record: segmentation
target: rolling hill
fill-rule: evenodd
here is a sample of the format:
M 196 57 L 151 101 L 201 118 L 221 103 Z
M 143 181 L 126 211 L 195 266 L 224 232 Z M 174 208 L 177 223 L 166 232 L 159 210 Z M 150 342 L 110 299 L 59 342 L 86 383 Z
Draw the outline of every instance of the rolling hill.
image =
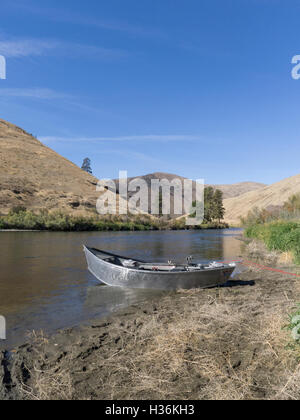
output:
M 101 193 L 96 192 L 97 179 L 82 170 L 77 166 L 41 143 L 35 138 L 17 126 L 0 119 L 0 213 L 5 214 L 12 208 L 16 206 L 22 206 L 32 210 L 42 209 L 55 210 L 62 210 L 71 214 L 88 215 L 95 212 L 96 201 Z M 120 200 L 120 205 L 128 206 L 124 200 Z
M 246 192 L 258 190 L 264 188 L 265 184 L 258 183 L 254 182 L 242 182 L 240 183 L 232 184 L 214 185 L 210 185 L 215 189 L 219 189 L 223 192 L 223 196 L 225 199 L 229 198 L 236 197 Z M 178 175 L 167 173 L 161 172 L 158 172 L 140 176 L 128 178 L 128 183 L 135 179 L 139 178 L 145 180 L 148 186 L 148 212 L 151 213 L 151 196 L 150 189 L 152 180 L 160 180 L 165 179 L 170 182 L 175 179 L 179 179 L 183 185 L 184 180 L 187 179 Z M 173 218 L 182 217 L 174 212 L 173 192 L 171 189 L 171 217 Z M 128 198 L 131 198 L 136 192 L 128 192 Z M 114 180 L 117 186 L 117 192 L 119 192 L 118 184 L 118 180 Z M 195 183 L 193 186 L 193 190 L 195 193 Z
M 266 186 L 265 184 L 254 182 L 240 182 L 242 183 L 229 184 L 215 185 L 211 184 L 205 186 L 211 186 L 216 189 L 220 189 L 223 193 L 224 200 L 225 199 L 238 196 L 247 192 L 260 189 Z M 141 176 L 128 178 L 128 182 L 129 182 L 136 178 L 140 178 L 145 180 L 150 187 L 151 185 L 151 180 L 154 179 L 159 179 L 157 180 L 166 179 L 169 181 L 171 181 L 176 178 L 182 181 L 187 178 L 177 175 L 168 173 L 160 172 L 149 174 Z M 117 183 L 119 182 L 116 180 L 114 181 Z
M 282 206 L 289 197 L 294 194 L 300 193 L 300 174 L 285 179 L 281 181 L 257 190 L 248 192 L 236 197 L 224 200 L 224 205 L 226 210 L 225 221 L 231 224 L 239 224 L 239 218 L 247 215 L 249 211 L 257 207 L 260 209 Z
M 215 189 L 220 189 L 223 193 L 223 198 L 226 199 L 230 198 L 237 197 L 245 193 L 252 191 L 256 191 L 266 187 L 266 184 L 259 183 L 255 182 L 243 182 L 239 183 L 229 184 L 214 185 L 210 185 Z

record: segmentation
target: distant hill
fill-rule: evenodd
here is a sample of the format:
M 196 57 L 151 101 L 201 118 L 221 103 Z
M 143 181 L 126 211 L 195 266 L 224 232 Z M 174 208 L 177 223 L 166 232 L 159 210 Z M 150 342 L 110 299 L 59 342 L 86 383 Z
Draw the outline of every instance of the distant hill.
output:
M 258 190 L 264 188 L 265 184 L 258 183 L 254 182 L 242 182 L 240 183 L 232 184 L 214 185 L 210 185 L 216 189 L 220 189 L 223 193 L 224 199 L 236 197 L 246 192 Z M 170 183 L 174 178 L 179 179 L 182 183 L 186 178 L 173 174 L 161 172 L 151 173 L 152 174 L 143 175 L 138 177 L 134 177 L 128 178 L 128 183 L 137 178 L 140 178 L 146 181 L 150 191 L 151 181 L 155 179 L 157 180 L 167 179 Z M 151 196 L 150 193 L 148 197 L 149 207 L 148 211 L 150 212 L 151 208 L 150 206 L 151 200 Z M 177 217 L 172 210 L 172 201 L 171 204 L 171 217 Z M 128 193 L 129 198 L 136 193 Z M 117 193 L 118 191 L 118 180 L 115 180 L 117 187 Z
M 33 210 L 37 209 L 62 210 L 72 214 L 88 215 L 95 211 L 96 201 L 100 194 L 96 191 L 97 179 L 82 170 L 77 166 L 41 143 L 35 138 L 20 128 L 1 119 L 0 120 L 0 213 L 5 214 L 13 207 L 22 206 Z M 127 204 L 121 200 L 121 206 Z
M 239 218 L 247 215 L 249 211 L 257 207 L 260 209 L 269 209 L 278 207 L 283 205 L 292 194 L 300 193 L 300 174 L 285 179 L 281 181 L 257 190 L 248 192 L 237 197 L 225 199 L 224 203 L 226 211 L 225 219 L 228 223 L 235 224 L 239 223 Z
M 254 182 L 240 182 L 242 183 L 214 185 L 209 184 L 205 186 L 211 186 L 216 189 L 220 189 L 223 193 L 224 200 L 225 199 L 238 196 L 247 192 L 260 189 L 266 186 L 265 184 Z M 128 182 L 136 178 L 140 178 L 146 180 L 148 186 L 151 186 L 151 179 L 167 179 L 169 182 L 176 178 L 182 181 L 187 178 L 178 175 L 161 172 L 157 172 L 155 173 L 134 177 L 128 178 Z M 114 181 L 118 184 L 118 179 Z
M 259 183 L 255 182 L 243 182 L 239 183 L 229 184 L 215 185 L 211 185 L 212 187 L 216 189 L 220 189 L 223 193 L 223 198 L 226 199 L 236 197 L 241 195 L 250 191 L 256 191 L 266 187 L 266 184 Z

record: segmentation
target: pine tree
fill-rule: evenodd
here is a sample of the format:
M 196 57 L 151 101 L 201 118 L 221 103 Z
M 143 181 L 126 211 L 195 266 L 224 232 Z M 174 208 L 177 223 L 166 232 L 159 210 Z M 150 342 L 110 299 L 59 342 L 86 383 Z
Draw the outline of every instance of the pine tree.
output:
M 207 222 L 212 222 L 212 221 L 214 218 L 214 189 L 211 187 L 206 187 L 204 190 L 204 221 Z
M 214 200 L 213 198 L 214 203 L 214 219 L 218 219 L 219 223 L 224 217 L 225 213 L 225 209 L 223 205 L 223 193 L 221 190 L 217 189 L 216 190 L 214 194 Z
M 85 158 L 82 165 L 81 169 L 90 174 L 92 174 L 91 164 L 91 160 L 89 158 Z

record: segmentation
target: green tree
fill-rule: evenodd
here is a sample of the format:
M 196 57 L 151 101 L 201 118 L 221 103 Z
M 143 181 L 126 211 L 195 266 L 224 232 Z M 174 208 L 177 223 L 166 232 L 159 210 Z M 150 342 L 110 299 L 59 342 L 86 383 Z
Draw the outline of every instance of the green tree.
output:
M 218 220 L 220 222 L 224 217 L 225 213 L 225 209 L 223 205 L 223 193 L 221 190 L 217 189 L 216 188 L 213 199 L 213 207 L 214 209 L 213 214 L 213 218 Z
M 204 223 L 210 223 L 216 220 L 221 221 L 224 217 L 225 213 L 225 209 L 223 205 L 223 194 L 221 190 L 214 190 L 213 187 L 205 187 L 204 192 Z M 190 216 L 195 218 L 195 212 Z M 193 206 L 196 207 L 196 202 L 193 202 Z
M 211 187 L 205 187 L 204 192 L 204 221 L 207 222 L 212 222 L 214 219 L 214 189 Z

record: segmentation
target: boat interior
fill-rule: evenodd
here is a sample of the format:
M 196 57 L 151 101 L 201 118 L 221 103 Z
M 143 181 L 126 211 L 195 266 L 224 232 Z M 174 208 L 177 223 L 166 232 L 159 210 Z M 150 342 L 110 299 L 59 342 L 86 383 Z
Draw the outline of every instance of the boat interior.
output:
M 193 264 L 190 262 L 186 264 L 176 264 L 172 262 L 164 263 L 151 263 L 130 259 L 101 251 L 94 249 L 90 249 L 97 257 L 106 262 L 115 265 L 127 268 L 150 271 L 168 272 L 189 271 L 208 270 L 208 269 L 225 267 L 224 265 L 215 263 L 214 267 L 212 267 L 212 264 Z

